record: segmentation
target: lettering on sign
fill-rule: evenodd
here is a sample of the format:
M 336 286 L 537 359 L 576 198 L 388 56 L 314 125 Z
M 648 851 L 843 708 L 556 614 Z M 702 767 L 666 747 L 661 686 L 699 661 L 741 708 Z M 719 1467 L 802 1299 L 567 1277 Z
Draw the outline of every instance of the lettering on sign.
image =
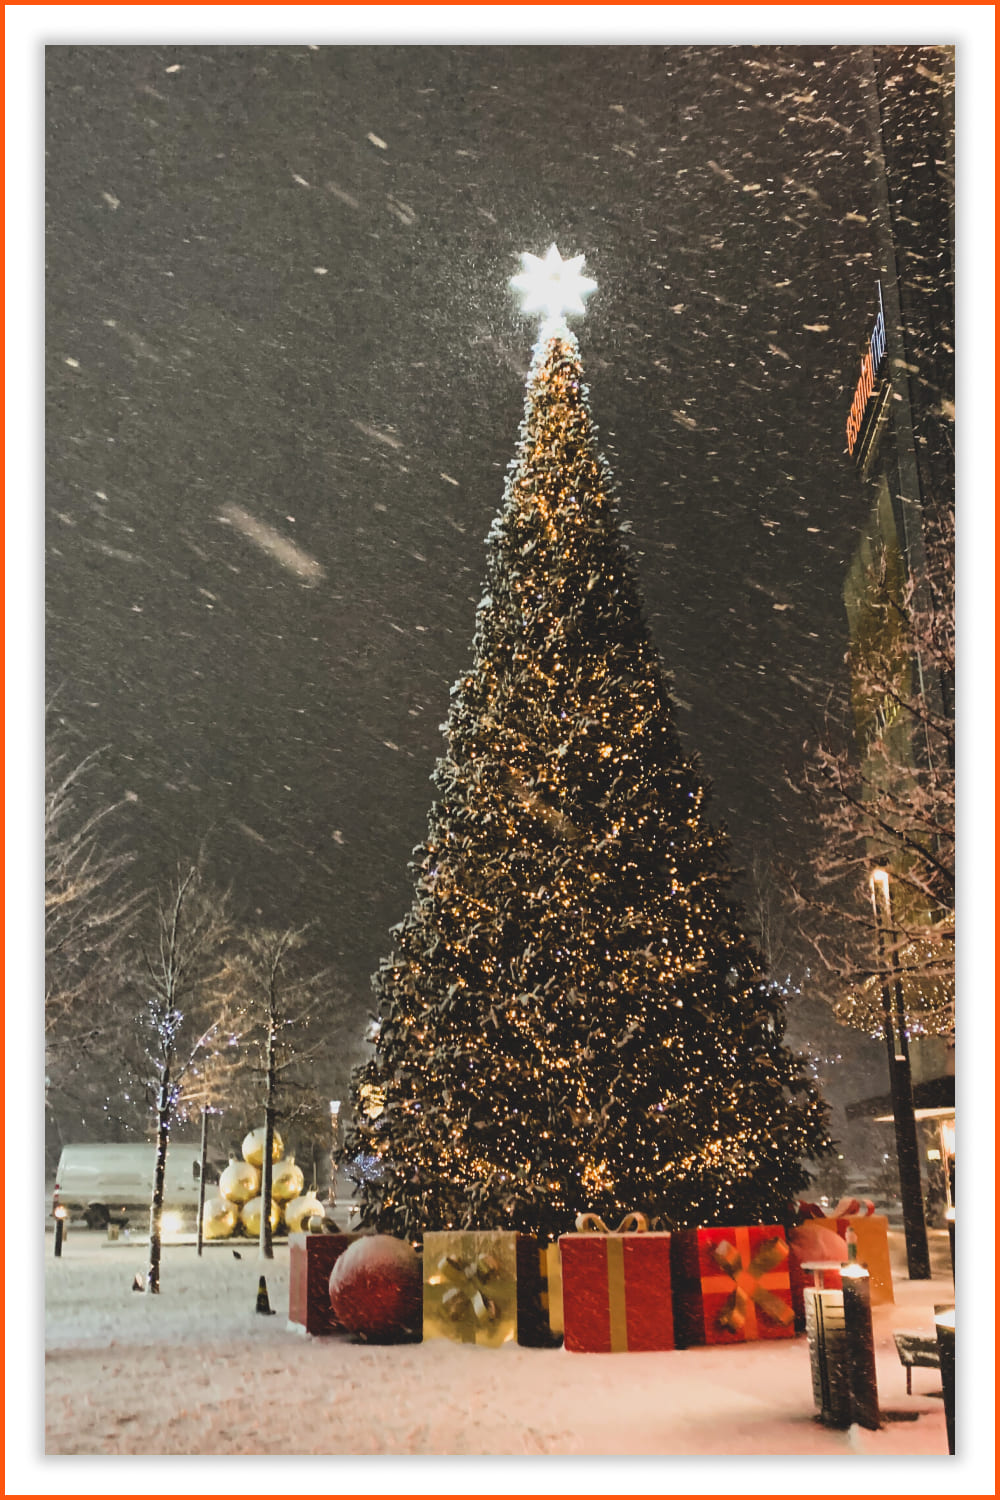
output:
M 879 309 L 867 348 L 861 362 L 861 372 L 855 391 L 846 426 L 848 450 L 853 455 L 868 404 L 873 394 L 886 349 L 886 332 L 880 282 L 878 288 Z

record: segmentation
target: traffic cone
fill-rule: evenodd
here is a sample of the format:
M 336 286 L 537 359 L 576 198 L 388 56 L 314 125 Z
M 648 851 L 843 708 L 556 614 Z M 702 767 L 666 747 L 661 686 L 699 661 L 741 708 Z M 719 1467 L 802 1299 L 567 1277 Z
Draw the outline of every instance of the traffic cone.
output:
M 267 1289 L 265 1276 L 261 1275 L 259 1279 L 256 1303 L 256 1313 L 264 1315 L 274 1315 L 274 1311 L 270 1306 Z

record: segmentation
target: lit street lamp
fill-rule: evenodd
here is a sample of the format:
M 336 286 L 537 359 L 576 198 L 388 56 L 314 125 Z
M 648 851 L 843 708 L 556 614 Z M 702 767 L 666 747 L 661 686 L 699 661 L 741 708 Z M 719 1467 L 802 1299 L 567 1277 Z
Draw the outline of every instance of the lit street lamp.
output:
M 886 933 L 892 934 L 892 914 L 888 871 L 876 868 L 869 877 L 879 961 L 884 1031 L 888 1054 L 891 1093 L 909 1278 L 913 1280 L 931 1279 L 931 1271 L 924 1210 L 902 982 L 896 949 L 890 940 L 886 964 Z M 888 981 L 891 966 L 892 984 Z

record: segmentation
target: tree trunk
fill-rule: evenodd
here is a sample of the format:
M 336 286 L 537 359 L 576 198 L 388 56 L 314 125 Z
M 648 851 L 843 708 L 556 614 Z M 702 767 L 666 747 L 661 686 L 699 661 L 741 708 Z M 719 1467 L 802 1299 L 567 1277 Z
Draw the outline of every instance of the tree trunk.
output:
M 902 990 L 895 950 L 890 947 L 889 958 L 894 980 L 894 995 L 890 989 L 889 976 L 883 971 L 881 981 L 885 1038 L 887 1049 L 898 1169 L 909 1277 L 911 1281 L 931 1279 L 931 1269 L 922 1191 L 919 1149 L 914 1108 L 907 1033 Z M 880 965 L 885 965 L 886 947 L 882 913 L 873 883 L 872 894 L 875 917 L 877 947 Z
M 161 1080 L 157 1114 L 157 1133 L 153 1188 L 150 1212 L 149 1243 L 149 1263 L 146 1287 L 147 1294 L 159 1293 L 161 1250 L 162 1216 L 165 1180 L 165 1167 L 171 1120 L 171 1113 L 169 1101 L 169 1065 L 164 1068 Z

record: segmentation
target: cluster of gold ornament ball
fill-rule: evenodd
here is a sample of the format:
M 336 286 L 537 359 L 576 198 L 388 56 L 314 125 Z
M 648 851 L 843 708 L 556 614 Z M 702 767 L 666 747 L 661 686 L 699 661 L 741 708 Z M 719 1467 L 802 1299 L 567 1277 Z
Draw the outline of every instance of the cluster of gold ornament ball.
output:
M 238 1231 L 252 1239 L 259 1238 L 262 1212 L 261 1177 L 266 1132 L 261 1127 L 248 1133 L 242 1143 L 242 1161 L 233 1157 L 219 1178 L 219 1195 L 205 1201 L 202 1225 L 204 1239 L 226 1239 Z M 313 1191 L 304 1192 L 304 1173 L 295 1163 L 294 1156 L 284 1157 L 284 1144 L 276 1130 L 272 1139 L 271 1230 L 297 1232 L 305 1228 L 310 1218 L 324 1215 L 324 1206 Z

